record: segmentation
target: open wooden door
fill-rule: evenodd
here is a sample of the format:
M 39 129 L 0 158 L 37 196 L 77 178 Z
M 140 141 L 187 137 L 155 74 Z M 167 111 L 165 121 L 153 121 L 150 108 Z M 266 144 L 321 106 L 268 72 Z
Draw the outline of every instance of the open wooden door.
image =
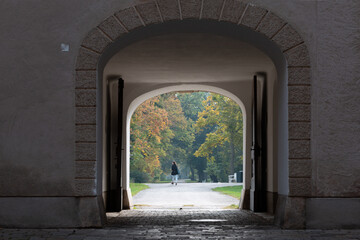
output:
M 250 209 L 255 212 L 261 212 L 266 211 L 266 170 L 267 154 L 266 150 L 267 140 L 267 107 L 266 84 L 266 76 L 260 80 L 254 75 L 253 84 L 253 98 L 252 121 L 252 137 L 251 160 L 252 164 L 251 169 L 251 178 L 250 201 Z
M 105 194 L 104 198 L 107 212 L 117 212 L 121 210 L 123 197 L 122 196 L 121 166 L 122 160 L 122 145 L 123 101 L 123 94 L 124 80 L 120 78 L 116 80 L 108 81 L 107 90 L 107 94 L 106 135 L 107 136 L 106 143 L 107 148 L 106 155 L 106 161 L 105 172 L 106 178 L 104 179 L 105 183 Z

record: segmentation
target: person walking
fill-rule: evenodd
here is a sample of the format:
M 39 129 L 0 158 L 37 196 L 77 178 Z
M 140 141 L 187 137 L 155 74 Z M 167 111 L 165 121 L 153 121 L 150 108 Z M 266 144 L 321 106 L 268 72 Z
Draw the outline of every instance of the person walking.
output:
M 171 173 L 172 177 L 172 181 L 171 184 L 174 184 L 174 182 L 176 186 L 177 185 L 179 170 L 178 172 L 178 168 L 175 161 L 173 161 L 172 164 L 172 169 L 171 167 L 172 171 Z

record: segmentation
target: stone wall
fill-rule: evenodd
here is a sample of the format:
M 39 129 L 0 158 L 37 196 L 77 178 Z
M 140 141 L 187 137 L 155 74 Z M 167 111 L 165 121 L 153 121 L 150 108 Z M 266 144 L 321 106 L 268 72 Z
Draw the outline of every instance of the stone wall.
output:
M 86 111 L 95 111 L 93 99 L 87 97 L 93 94 L 93 78 L 78 76 L 95 74 L 83 64 L 94 64 L 94 62 L 75 62 L 80 49 L 80 59 L 83 54 L 97 55 L 122 29 L 118 28 L 107 31 L 105 24 L 111 25 L 111 16 L 118 11 L 140 3 L 148 3 L 135 9 L 143 19 L 134 19 L 130 9 L 117 16 L 120 21 L 128 29 L 158 21 L 197 16 L 200 10 L 202 17 L 214 18 L 221 11 L 221 19 L 228 21 L 240 21 L 245 25 L 258 30 L 273 37 L 288 57 L 289 69 L 289 118 L 293 120 L 289 125 L 289 196 L 321 197 L 320 200 L 309 202 L 309 209 L 315 214 L 307 214 L 309 227 L 321 226 L 313 219 L 332 208 L 330 203 L 320 210 L 315 206 L 323 204 L 321 199 L 336 197 L 341 202 L 341 197 L 360 198 L 360 145 L 358 100 L 360 91 L 359 76 L 359 2 L 355 0 L 334 1 L 270 0 L 252 0 L 248 5 L 229 0 L 193 1 L 159 0 L 155 5 L 149 1 L 123 1 L 111 0 L 102 2 L 94 0 L 68 1 L 57 0 L 40 2 L 31 0 L 21 2 L 8 0 L 1 3 L 0 14 L 0 29 L 3 34 L 0 43 L 2 50 L 0 61 L 2 77 L 0 84 L 0 190 L 1 206 L 9 206 L 14 218 L 39 213 L 32 205 L 41 205 L 44 212 L 55 208 L 60 211 L 69 208 L 51 201 L 42 205 L 42 197 L 72 198 L 76 196 L 93 196 L 92 205 L 98 208 L 94 191 L 96 182 L 94 176 L 94 152 L 80 150 L 90 147 L 94 132 L 91 118 L 83 118 Z M 16 211 L 17 206 L 9 204 L 10 195 L 29 206 L 23 212 Z M 65 217 L 75 219 L 71 226 L 84 226 L 76 213 L 64 211 Z M 102 44 L 92 45 L 94 39 L 102 32 L 106 32 Z M 64 52 L 60 50 L 60 43 L 70 44 L 70 52 Z M 154 6 L 161 11 L 162 15 L 154 15 Z M 272 27 L 277 27 L 281 32 L 275 36 Z M 304 52 L 308 47 L 309 57 L 301 58 Z M 270 17 L 273 24 L 266 26 L 266 20 Z M 332 225 L 341 226 L 340 219 Z M 290 27 L 283 25 L 282 20 L 288 22 Z M 0 225 L 6 220 L 2 214 Z M 346 211 L 349 216 L 357 211 Z M 181 13 L 176 7 L 180 1 Z M 349 203 L 357 210 L 359 205 Z M 95 32 L 87 33 L 99 25 Z M 240 11 L 233 12 L 233 5 Z M 334 212 L 334 218 L 342 213 Z M 308 84 L 311 75 L 311 90 Z M 80 205 L 73 201 L 75 205 L 78 210 Z M 21 197 L 26 197 L 27 201 L 22 201 Z M 360 226 L 359 221 L 352 226 Z M 274 14 L 267 14 L 266 9 Z M 78 145 L 75 151 L 74 142 Z

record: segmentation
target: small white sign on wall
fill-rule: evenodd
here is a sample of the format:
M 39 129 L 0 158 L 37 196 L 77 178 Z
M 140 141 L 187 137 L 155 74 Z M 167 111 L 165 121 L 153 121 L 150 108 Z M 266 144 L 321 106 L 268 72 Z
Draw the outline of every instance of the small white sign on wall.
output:
M 64 52 L 69 52 L 69 44 L 61 43 L 61 51 Z

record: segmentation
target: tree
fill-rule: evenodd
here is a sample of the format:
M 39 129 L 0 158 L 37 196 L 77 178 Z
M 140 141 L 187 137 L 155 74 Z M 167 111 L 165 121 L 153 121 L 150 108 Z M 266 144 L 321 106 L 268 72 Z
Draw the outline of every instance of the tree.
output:
M 189 175 L 193 181 L 197 173 L 199 181 L 205 180 L 208 176 L 214 181 L 227 179 L 228 169 L 233 173 L 241 164 L 235 165 L 240 162 L 242 153 L 242 116 L 239 106 L 228 98 L 220 95 L 206 92 L 182 93 L 171 92 L 154 97 L 141 104 L 134 113 L 131 120 L 131 157 L 130 161 L 131 173 L 131 178 L 135 178 L 135 181 L 156 181 L 169 174 L 172 160 L 178 162 L 183 177 Z
M 189 157 L 189 148 L 191 148 L 194 137 L 192 126 L 185 117 L 180 102 L 175 93 L 167 93 L 150 99 L 141 104 L 133 114 L 131 122 L 131 160 L 130 164 L 131 168 L 131 175 L 137 178 L 145 179 L 142 173 L 148 173 L 153 181 L 161 179 L 164 174 L 168 173 L 171 166 L 171 161 L 176 161 L 181 163 L 185 163 Z M 181 169 L 182 164 L 178 165 Z
M 192 126 L 186 118 L 184 114 L 182 106 L 177 93 L 172 92 L 170 93 L 162 94 L 159 101 L 158 106 L 163 109 L 167 111 L 170 123 L 169 127 L 173 134 L 170 142 L 166 149 L 167 153 L 166 158 L 165 156 L 161 159 L 163 171 L 167 171 L 170 169 L 172 160 L 179 163 L 180 172 L 183 176 L 186 175 L 186 171 L 187 161 L 190 155 L 190 150 L 194 140 L 194 135 L 192 130 Z
M 226 157 L 219 160 L 221 154 L 224 155 L 228 155 L 227 158 L 229 159 L 228 164 L 229 173 L 234 173 L 236 159 L 241 159 L 242 153 L 243 123 L 241 109 L 234 101 L 222 95 L 211 93 L 203 103 L 204 110 L 198 114 L 198 119 L 195 125 L 197 132 L 201 132 L 208 127 L 213 127 L 213 131 L 208 133 L 204 142 L 197 150 L 194 155 L 198 157 L 206 157 L 207 161 L 213 164 L 211 166 L 213 169 L 215 165 L 211 162 L 216 162 L 220 163 L 226 161 Z M 218 157 L 217 161 L 214 160 L 215 155 Z M 224 149 L 227 145 L 229 149 Z
M 147 172 L 153 178 L 159 178 L 161 171 L 157 171 L 160 167 L 160 158 L 166 155 L 165 149 L 170 140 L 174 135 L 169 127 L 170 122 L 167 111 L 155 105 L 160 101 L 159 97 L 155 97 L 146 101 L 137 108 L 132 117 L 131 122 L 131 148 L 132 154 L 130 163 L 131 171 Z
M 198 176 L 198 180 L 201 181 L 206 180 L 206 173 L 204 172 L 207 166 L 207 162 L 206 158 L 202 157 L 198 157 L 194 155 L 195 152 L 200 146 L 204 141 L 206 137 L 206 133 L 210 131 L 209 129 L 205 129 L 201 132 L 195 132 L 195 123 L 198 117 L 198 113 L 204 110 L 204 105 L 203 107 L 202 102 L 206 99 L 209 94 L 208 92 L 193 92 L 189 93 L 178 93 L 177 95 L 181 103 L 182 108 L 185 116 L 188 122 L 188 126 L 189 130 L 194 136 L 194 140 L 191 146 L 190 144 L 188 150 L 188 156 L 186 164 L 189 167 L 191 174 L 190 176 L 191 180 L 195 180 L 195 169 Z

